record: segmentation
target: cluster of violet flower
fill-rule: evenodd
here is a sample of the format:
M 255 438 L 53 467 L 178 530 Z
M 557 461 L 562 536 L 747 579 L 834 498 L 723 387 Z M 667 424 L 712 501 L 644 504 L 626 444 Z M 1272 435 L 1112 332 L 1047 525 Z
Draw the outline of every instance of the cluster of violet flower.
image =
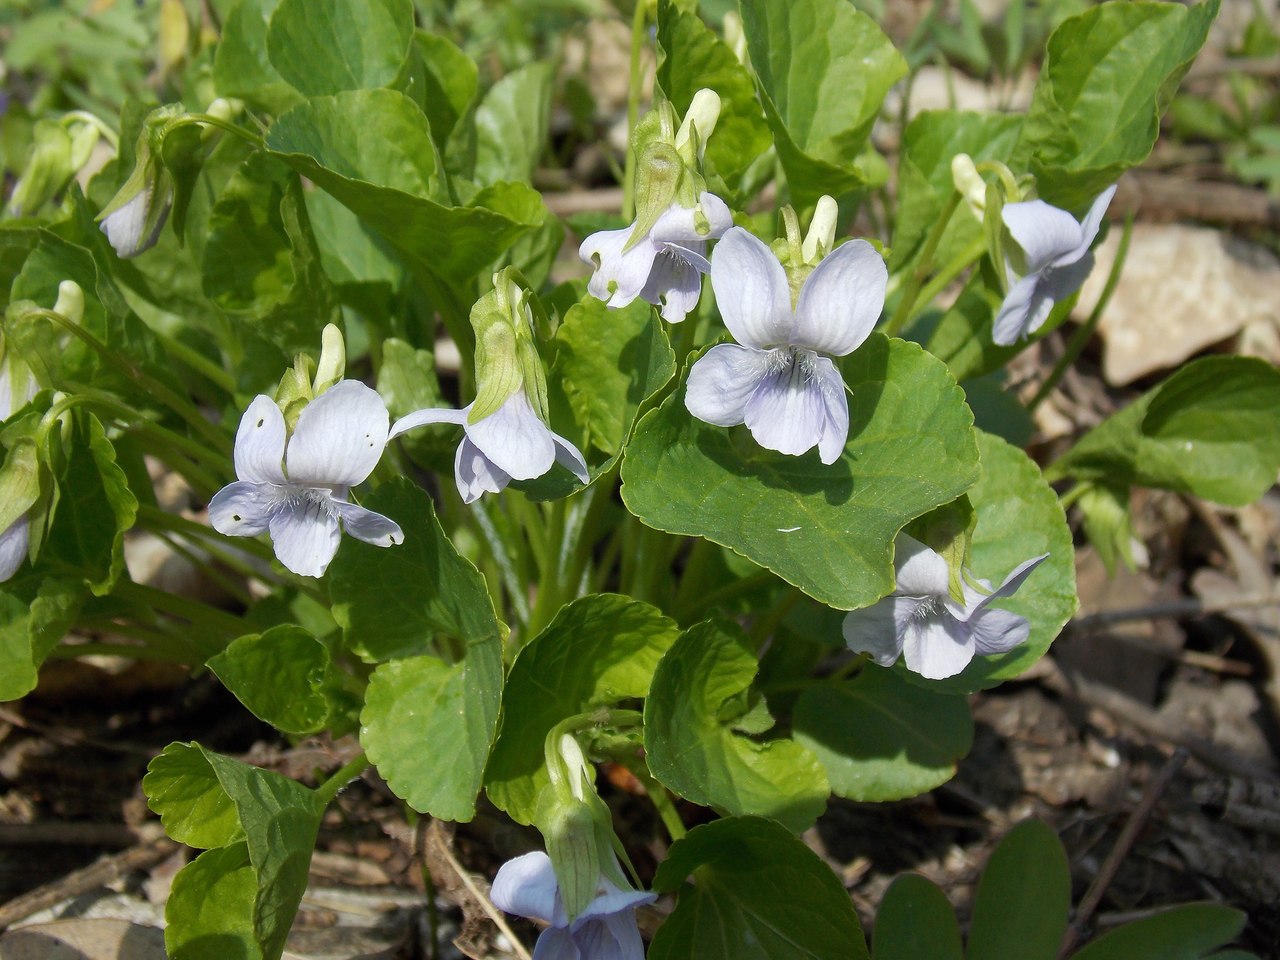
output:
M 823 465 L 842 456 L 849 432 L 847 389 L 835 359 L 856 351 L 879 322 L 887 287 L 887 267 L 875 247 L 864 239 L 835 243 L 837 204 L 823 196 L 803 240 L 794 211 L 784 210 L 786 237 L 771 247 L 738 225 L 724 201 L 706 190 L 701 174 L 702 148 L 716 124 L 720 102 L 712 91 L 700 91 L 677 131 L 668 105 L 653 125 L 637 168 L 637 219 L 626 229 L 594 233 L 582 242 L 579 256 L 594 269 L 587 291 L 615 309 L 641 299 L 658 308 L 666 322 L 681 323 L 697 306 L 706 274 L 731 341 L 713 345 L 689 369 L 684 404 L 691 415 L 720 428 L 744 425 L 761 447 L 797 457 L 815 448 Z M 321 577 L 337 551 L 341 530 L 367 543 L 386 548 L 404 541 L 396 522 L 350 501 L 350 491 L 373 472 L 388 441 L 419 425 L 452 424 L 464 428 L 455 460 L 455 482 L 465 503 L 563 465 L 585 484 L 591 479 L 581 450 L 548 426 L 542 367 L 532 349 L 531 318 L 524 293 L 500 273 L 482 322 L 500 327 L 500 336 L 482 342 L 505 344 L 484 357 L 477 336 L 477 400 L 462 409 L 434 408 L 411 412 L 393 424 L 379 394 L 356 380 L 317 381 L 291 426 L 280 398 L 257 395 L 241 419 L 233 451 L 237 480 L 215 494 L 208 509 L 214 529 L 230 536 L 270 534 L 278 560 L 297 575 Z M 843 631 L 848 647 L 886 666 L 904 658 L 906 668 L 932 680 L 955 676 L 976 656 L 1006 652 L 1026 640 L 1028 620 L 991 604 L 1012 595 L 1046 556 L 1019 563 L 998 588 L 961 571 L 963 601 L 954 593 L 947 559 L 902 533 L 896 543 L 896 586 L 891 596 L 845 617 Z M 1083 222 L 1038 199 L 1004 205 L 1002 220 L 1017 248 L 1006 265 L 1009 292 L 993 320 L 993 341 L 1008 345 L 1037 332 L 1057 302 L 1079 289 L 1093 264 L 1090 251 L 1115 187 L 1098 196 Z M 633 911 L 655 895 L 622 887 L 602 874 L 595 898 L 572 919 L 565 914 L 550 858 L 535 852 L 503 865 L 495 881 L 492 898 L 502 909 L 546 921 L 535 955 L 540 960 L 639 960 L 644 954 Z M 102 226 L 124 257 L 146 249 L 164 212 L 146 209 L 163 191 L 144 189 L 131 204 L 117 204 Z

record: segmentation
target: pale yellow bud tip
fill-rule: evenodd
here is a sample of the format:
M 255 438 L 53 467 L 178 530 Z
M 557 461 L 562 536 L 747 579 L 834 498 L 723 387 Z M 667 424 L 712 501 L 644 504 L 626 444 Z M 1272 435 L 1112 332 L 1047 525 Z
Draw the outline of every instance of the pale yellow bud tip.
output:
M 54 312 L 77 324 L 81 323 L 83 318 L 85 301 L 82 289 L 75 281 L 65 280 L 59 284 L 57 300 L 53 308 Z
M 696 92 L 686 113 L 675 139 L 676 149 L 681 149 L 688 143 L 692 132 L 692 128 L 696 128 L 700 145 L 705 145 L 715 128 L 721 108 L 721 99 L 715 91 L 708 88 L 702 88 Z
M 814 264 L 831 251 L 834 245 L 838 213 L 838 205 L 832 197 L 825 195 L 818 200 L 809 229 L 802 246 L 802 259 L 807 264 Z
M 968 154 L 960 153 L 951 160 L 951 168 L 954 185 L 976 218 L 980 221 L 984 218 L 986 192 L 986 183 L 978 172 L 973 160 Z

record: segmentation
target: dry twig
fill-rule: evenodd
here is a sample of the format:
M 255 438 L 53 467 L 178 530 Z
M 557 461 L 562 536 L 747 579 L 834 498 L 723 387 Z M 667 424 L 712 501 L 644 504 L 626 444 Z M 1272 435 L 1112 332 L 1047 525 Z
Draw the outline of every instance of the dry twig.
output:
M 1188 752 L 1180 748 L 1176 750 L 1148 785 L 1141 800 L 1127 821 L 1110 853 L 1081 901 L 1073 921 L 1068 927 L 1059 954 L 1060 959 L 1067 957 L 1079 940 L 1093 915 L 1163 793 L 1188 758 Z

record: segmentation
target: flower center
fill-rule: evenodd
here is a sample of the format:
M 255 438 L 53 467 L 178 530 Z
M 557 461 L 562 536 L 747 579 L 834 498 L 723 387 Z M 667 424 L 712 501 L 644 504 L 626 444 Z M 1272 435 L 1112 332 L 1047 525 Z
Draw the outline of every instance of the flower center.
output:
M 279 492 L 274 499 L 272 506 L 273 511 L 288 509 L 292 512 L 299 512 L 310 515 L 336 517 L 338 513 L 332 491 L 326 488 L 307 487 L 291 485 L 279 488 Z

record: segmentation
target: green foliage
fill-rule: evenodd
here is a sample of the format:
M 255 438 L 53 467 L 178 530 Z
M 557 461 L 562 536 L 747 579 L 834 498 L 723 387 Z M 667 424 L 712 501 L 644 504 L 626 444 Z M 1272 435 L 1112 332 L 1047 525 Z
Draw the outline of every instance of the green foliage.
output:
M 740 7 L 752 65 L 757 75 L 761 102 L 792 192 L 798 203 L 808 204 L 823 194 L 838 196 L 859 187 L 865 179 L 856 164 L 887 91 L 907 72 L 906 62 L 871 18 L 842 0 L 795 0 L 785 5 L 762 0 L 741 0 Z
M 976 893 L 967 951 L 967 960 L 1056 960 L 1067 925 L 1071 891 L 1069 870 L 1065 852 L 1055 833 L 1039 820 L 1028 820 L 1018 825 L 1003 838 L 986 865 Z
M 977 163 L 988 161 L 1008 162 L 1024 122 L 1018 115 L 949 110 L 920 112 L 905 128 L 899 166 L 899 204 L 892 244 L 891 264 L 895 269 L 916 262 L 926 238 L 937 222 L 955 189 L 951 166 L 952 157 L 966 153 Z M 982 224 L 962 203 L 951 217 L 935 254 L 935 262 L 943 264 L 983 240 Z M 956 374 L 960 380 L 972 374 L 966 372 Z
M 1243 505 L 1257 498 L 1273 483 L 1280 464 L 1280 433 L 1275 430 L 1274 413 L 1280 406 L 1280 372 L 1264 361 L 1248 357 L 1212 356 L 1190 362 L 1160 384 L 1088 433 L 1048 471 L 1051 479 L 1065 477 L 1167 489 L 1233 505 Z
M 1131 922 L 1108 932 L 1074 954 L 1071 960 L 1198 960 L 1209 957 L 1211 952 L 1227 945 L 1243 932 L 1246 920 L 1245 913 L 1217 903 L 1183 904 L 1155 915 Z M 1225 960 L 1233 956 L 1243 960 L 1253 955 L 1233 951 L 1211 956 Z
M 1148 2 L 1102 4 L 1064 22 L 1049 38 L 1047 54 L 1014 160 L 1031 165 L 1042 199 L 1069 210 L 1082 209 L 1126 170 L 1147 158 L 1158 136 L 1160 118 L 1207 35 L 1219 7 L 1219 0 L 1207 0 L 1194 6 Z
M 874 931 L 872 960 L 916 960 L 927 957 L 937 960 L 964 960 L 959 924 L 944 893 L 931 882 L 915 874 L 902 874 L 890 885 L 883 898 L 877 913 Z
M 306 885 L 311 853 L 325 803 L 316 794 L 280 775 L 249 766 L 195 744 L 174 743 L 152 761 L 142 783 L 149 802 L 175 838 L 192 845 L 210 848 L 176 876 L 166 908 L 166 950 L 176 960 L 202 960 L 239 955 L 275 960 L 281 955 L 286 937 Z
M 522 649 L 510 671 L 503 697 L 503 721 L 485 777 L 485 790 L 492 801 L 521 823 L 534 822 L 539 794 L 549 780 L 544 761 L 544 740 L 555 725 L 572 717 L 648 695 L 655 668 L 678 634 L 677 625 L 652 606 L 611 593 L 583 597 L 563 607 L 554 620 Z
M 497 724 L 502 682 L 502 626 L 497 619 L 483 579 L 471 563 L 459 556 L 439 525 L 429 496 L 404 480 L 381 487 L 366 503 L 368 508 L 399 521 L 406 539 L 394 552 L 350 540 L 341 548 L 330 569 L 334 616 L 342 627 L 348 648 L 367 661 L 382 663 L 370 679 L 361 720 L 361 741 L 370 759 L 397 792 L 419 811 L 448 819 L 469 820 Z
M 758 736 L 773 727 L 773 720 L 749 689 L 759 665 L 741 632 L 726 620 L 701 623 L 684 632 L 659 663 L 645 708 L 645 746 L 647 762 L 653 777 L 677 794 L 731 816 L 750 814 L 771 817 L 797 833 L 809 827 L 825 807 L 828 786 L 821 764 L 806 746 L 781 737 L 762 742 Z
M 207 663 L 222 682 L 254 715 L 286 733 L 297 735 L 313 734 L 325 728 L 335 719 L 335 700 L 341 681 L 327 648 L 302 628 L 292 624 L 282 624 L 263 633 L 241 636 Z
M 731 817 L 695 828 L 683 839 L 676 842 L 654 878 L 654 888 L 662 892 L 679 892 L 676 908 L 662 925 L 649 948 L 649 960 L 680 960 L 698 958 L 733 958 L 743 960 L 869 960 L 862 931 L 848 894 L 833 873 L 812 850 L 778 824 L 757 817 Z
M 966 700 L 963 696 L 940 694 L 906 682 L 894 672 L 868 663 L 856 677 L 838 684 L 813 686 L 803 692 L 796 704 L 793 721 L 795 740 L 812 751 L 822 765 L 834 793 L 858 801 L 887 801 L 907 798 L 928 791 L 953 777 L 957 761 L 969 752 L 974 729 Z
M 697 90 L 709 87 L 720 96 L 721 111 L 714 133 L 706 144 L 706 161 L 710 170 L 721 178 L 731 189 L 736 187 L 751 162 L 771 146 L 771 138 L 758 101 L 752 76 L 727 45 L 694 14 L 682 11 L 670 0 L 661 0 L 659 7 L 657 40 L 663 55 L 658 68 L 657 81 L 679 115 L 684 116 Z
M 270 18 L 266 41 L 269 60 L 279 74 L 305 96 L 324 96 L 352 90 L 372 89 L 392 85 L 404 71 L 414 30 L 412 0 L 281 0 Z
M 647 525 L 673 533 L 703 536 L 748 557 L 824 603 L 847 610 L 865 606 L 892 590 L 892 541 L 906 522 L 960 495 L 976 480 L 976 451 L 971 432 L 972 415 L 941 363 L 914 345 L 874 335 L 843 364 L 850 391 L 850 438 L 843 457 L 832 466 L 822 465 L 814 452 L 796 458 L 759 449 L 745 435 L 738 441 L 726 430 L 696 421 L 685 411 L 683 388 L 642 419 L 626 452 L 622 471 L 624 503 Z
M 36 575 L 5 584 L 5 589 L 0 590 L 0 701 L 10 701 L 24 696 L 36 687 L 38 668 L 75 621 L 87 591 L 84 587 L 64 580 Z
M 476 151 L 473 179 L 481 186 L 504 181 L 530 180 L 546 143 L 549 122 L 554 72 L 550 62 L 536 62 L 506 75 L 485 93 L 475 113 Z
M 675 372 L 675 357 L 662 326 L 647 303 L 637 300 L 625 308 L 614 310 L 588 294 L 568 310 L 554 336 L 555 358 L 551 374 L 552 387 L 562 391 L 584 437 L 609 456 L 619 453 L 630 432 L 641 404 L 668 383 Z

